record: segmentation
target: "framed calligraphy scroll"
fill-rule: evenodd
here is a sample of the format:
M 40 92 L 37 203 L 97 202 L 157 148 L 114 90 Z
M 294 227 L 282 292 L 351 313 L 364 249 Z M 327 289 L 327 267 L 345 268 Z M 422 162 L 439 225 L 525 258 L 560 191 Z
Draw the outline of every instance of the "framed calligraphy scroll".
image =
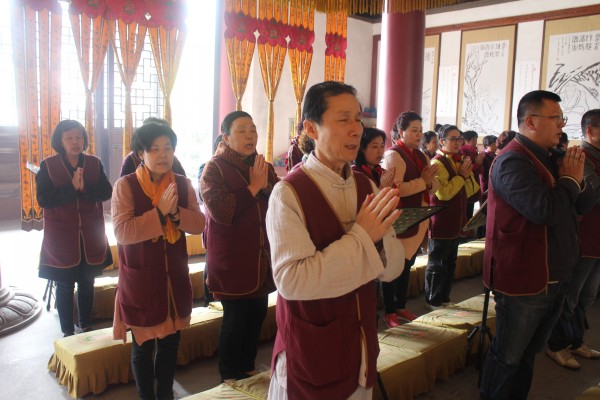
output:
M 438 72 L 440 53 L 440 35 L 432 35 L 425 38 L 424 60 L 423 79 L 422 106 L 421 115 L 422 119 L 423 131 L 433 130 L 435 123 L 436 108 L 437 96 Z
M 582 115 L 588 110 L 600 107 L 600 15 L 589 16 L 560 20 L 546 21 L 545 26 L 541 81 L 541 88 L 557 93 L 562 98 L 561 107 L 565 116 L 568 117 L 568 123 L 563 129 L 570 139 L 578 139 L 582 136 L 580 125 Z
M 515 39 L 516 27 L 513 25 L 503 27 L 466 31 L 462 33 L 461 52 L 461 63 L 459 76 L 458 117 L 458 125 L 461 130 L 474 130 L 481 136 L 493 134 L 497 135 L 510 126 L 510 111 L 512 92 L 512 80 L 514 65 Z

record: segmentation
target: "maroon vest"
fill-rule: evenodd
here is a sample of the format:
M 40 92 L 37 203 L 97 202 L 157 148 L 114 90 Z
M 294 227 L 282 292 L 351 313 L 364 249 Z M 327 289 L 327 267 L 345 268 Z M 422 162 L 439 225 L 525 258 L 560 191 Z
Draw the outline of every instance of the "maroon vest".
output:
M 600 240 L 598 237 L 598 228 L 600 225 L 600 207 L 597 203 L 592 210 L 584 215 L 582 217 L 580 224 L 581 252 L 581 257 L 600 258 Z M 600 175 L 600 162 L 592 156 L 589 152 L 584 150 L 586 154 L 586 161 L 589 160 L 594 166 L 596 174 Z
M 39 264 L 62 268 L 74 267 L 81 262 L 80 238 L 83 242 L 86 263 L 92 265 L 101 264 L 106 258 L 108 246 L 106 237 L 102 203 L 88 200 L 78 195 L 75 199 L 60 206 L 44 209 L 44 235 Z M 45 159 L 49 175 L 55 188 L 72 184 L 72 177 L 59 154 Z M 100 160 L 93 156 L 84 154 L 83 171 L 84 185 L 95 185 L 99 183 L 101 167 Z
M 266 232 L 266 225 L 265 221 L 268 204 L 268 199 L 258 195 L 255 199 L 255 205 L 248 207 L 236 216 L 232 225 L 222 224 L 213 219 L 207 209 L 206 216 L 208 229 L 207 240 L 207 252 L 210 256 L 210 266 L 208 274 L 209 287 L 217 299 L 236 298 L 252 298 L 266 295 L 275 290 L 270 263 L 270 247 Z M 214 157 L 211 161 L 217 164 L 222 174 L 222 178 L 229 191 L 234 193 L 247 187 L 249 183 L 239 170 L 227 162 L 218 158 Z
M 286 351 L 287 367 L 287 391 L 289 399 L 346 399 L 357 389 L 361 358 L 361 342 L 366 346 L 367 362 L 367 388 L 374 385 L 377 375 L 376 363 L 379 350 L 377 334 L 375 281 L 371 281 L 347 294 L 334 298 L 305 301 L 287 301 L 280 294 L 277 300 L 276 315 L 278 330 L 273 352 L 272 368 L 280 351 Z M 325 198 L 317 186 L 306 174 L 303 168 L 297 168 L 283 179 L 293 188 L 304 212 L 306 227 L 317 250 L 321 251 L 344 235 L 345 231 Z M 373 191 L 368 178 L 360 174 L 354 174 L 357 191 L 357 212 L 366 196 Z
M 490 172 L 487 203 L 486 236 L 483 277 L 484 283 L 488 288 L 509 295 L 531 295 L 539 293 L 547 287 L 549 277 L 548 260 L 547 226 L 532 223 L 505 201 L 496 195 L 491 177 L 495 162 L 493 163 Z M 513 140 L 500 152 L 516 152 L 526 155 L 539 174 L 541 180 L 550 188 L 554 187 L 555 181 L 552 175 L 533 153 L 517 140 Z
M 444 206 L 445 208 L 430 218 L 430 227 L 429 236 L 433 239 L 454 239 L 460 236 L 463 226 L 467 224 L 466 211 L 466 203 L 467 199 L 464 185 L 457 194 L 451 199 L 447 201 L 439 200 L 435 194 L 430 197 L 430 206 Z M 438 154 L 434 157 L 434 160 L 439 160 L 447 171 L 449 176 L 448 179 L 449 180 L 458 175 L 448 158 L 442 155 Z
M 138 243 L 118 246 L 119 260 L 118 283 L 119 303 L 121 318 L 128 325 L 147 327 L 158 325 L 166 320 L 169 304 L 169 284 L 176 312 L 178 317 L 186 317 L 191 314 L 192 306 L 192 289 L 189 275 L 188 258 L 185 233 L 181 232 L 181 236 L 174 244 L 170 244 L 161 236 L 155 241 L 151 239 Z M 135 174 L 131 174 L 121 178 L 126 180 L 132 191 L 134 202 L 134 216 L 139 216 L 155 208 L 151 200 L 144 192 Z M 186 180 L 183 176 L 175 175 L 178 195 L 178 207 L 187 208 L 187 201 L 188 197 Z
M 402 148 L 396 145 L 390 149 L 397 152 L 403 159 L 406 165 L 406 171 L 404 177 L 404 181 L 409 181 L 420 178 L 421 174 L 413 160 Z M 409 196 L 402 197 L 400 202 L 399 207 L 404 207 L 413 208 L 422 206 L 423 196 L 423 192 L 419 192 Z M 417 224 L 400 234 L 395 235 L 399 238 L 407 238 L 417 235 L 420 224 Z M 414 152 L 418 158 L 420 158 L 424 165 L 428 164 L 426 157 L 420 150 L 414 148 Z

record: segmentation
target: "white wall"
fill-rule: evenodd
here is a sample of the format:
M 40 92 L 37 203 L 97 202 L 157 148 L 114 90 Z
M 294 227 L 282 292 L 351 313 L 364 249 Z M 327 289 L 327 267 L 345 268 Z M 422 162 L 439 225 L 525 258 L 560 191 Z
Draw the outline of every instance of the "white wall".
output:
M 373 38 L 373 24 L 349 18 L 347 28 L 348 44 L 345 74 L 345 82 L 354 86 L 357 90 L 359 99 L 364 106 L 369 106 L 371 83 L 372 44 Z M 294 120 L 296 107 L 291 76 L 289 59 L 287 55 L 274 103 L 275 118 L 274 123 L 274 136 L 273 155 L 274 159 L 287 152 L 289 145 L 289 133 L 290 119 Z M 258 52 L 256 48 L 252 64 L 248 84 L 243 99 L 243 109 L 251 114 L 258 130 L 259 136 L 257 148 L 259 153 L 265 154 L 266 143 L 268 103 L 263 84 L 258 56 Z M 315 84 L 324 80 L 325 62 L 325 48 L 326 18 L 325 14 L 317 12 L 315 16 L 315 41 L 313 45 L 313 58 L 306 89 Z

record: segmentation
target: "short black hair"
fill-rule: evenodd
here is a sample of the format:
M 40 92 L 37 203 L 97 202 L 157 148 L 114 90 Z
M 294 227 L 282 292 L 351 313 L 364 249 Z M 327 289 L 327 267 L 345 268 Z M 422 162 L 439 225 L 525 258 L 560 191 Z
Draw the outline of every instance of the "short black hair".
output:
M 375 128 L 364 128 L 363 133 L 361 137 L 360 147 L 356 157 L 355 163 L 357 166 L 361 166 L 367 164 L 365 157 L 363 152 L 374 139 L 378 137 L 382 138 L 385 145 L 386 140 L 386 136 L 385 132 L 379 129 Z
M 176 148 L 177 142 L 177 137 L 173 130 L 167 125 L 160 123 L 149 122 L 136 129 L 135 134 L 139 147 L 139 151 L 149 151 L 154 141 L 159 137 L 164 136 L 168 137 L 174 149 Z
M 517 133 L 518 132 L 516 132 L 512 130 L 506 130 L 502 132 L 501 132 L 497 140 L 497 145 L 498 149 L 502 149 L 512 140 L 513 140 Z
M 438 133 L 439 131 L 443 126 L 442 124 L 436 123 L 434 127 L 434 132 Z
M 478 133 L 472 130 L 470 130 L 462 132 L 462 135 L 465 141 L 465 142 L 478 138 Z
M 161 118 L 155 117 L 146 117 L 148 118 L 144 119 L 142 124 L 144 125 L 150 123 L 158 123 L 166 125 L 170 127 L 171 126 L 169 122 L 166 120 Z
M 433 131 L 428 131 L 423 133 L 423 136 L 421 140 L 421 148 L 422 150 L 426 150 L 426 148 L 425 146 L 430 143 L 433 138 L 436 137 L 437 139 L 437 134 Z
M 409 126 L 411 122 L 417 120 L 422 122 L 422 117 L 414 111 L 407 111 L 400 114 L 397 118 L 393 126 L 391 133 L 392 140 L 395 142 L 400 139 L 400 133 L 399 135 L 400 130 L 405 131 Z
M 79 122 L 74 120 L 61 120 L 56 126 L 51 136 L 51 146 L 56 152 L 60 154 L 64 154 L 65 150 L 62 145 L 62 137 L 65 132 L 74 129 L 79 129 L 82 135 L 84 140 L 83 151 L 87 150 L 88 142 L 88 135 L 86 131 L 84 126 Z
M 497 136 L 493 135 L 487 135 L 483 137 L 483 144 L 486 148 L 492 145 L 497 142 Z
M 539 108 L 543 106 L 544 99 L 555 102 L 561 102 L 561 99 L 559 95 L 555 93 L 543 90 L 535 90 L 524 95 L 519 102 L 517 110 L 517 117 L 518 125 L 521 126 L 525 119 L 528 114 L 534 113 L 538 112 Z
M 583 114 L 581 122 L 582 133 L 585 138 L 587 128 L 590 126 L 600 126 L 600 109 L 593 109 L 589 110 Z
M 226 136 L 231 134 L 231 127 L 234 121 L 239 118 L 247 117 L 251 119 L 252 119 L 251 115 L 246 112 L 242 111 L 235 111 L 226 115 L 223 120 L 221 124 L 221 134 Z
M 321 124 L 323 115 L 326 111 L 328 107 L 327 100 L 328 98 L 344 94 L 357 95 L 356 89 L 352 86 L 341 82 L 333 81 L 327 81 L 318 83 L 309 88 L 304 98 L 302 113 L 302 119 L 316 122 L 317 124 Z
M 456 130 L 460 131 L 457 126 L 448 124 L 445 124 L 439 129 L 438 134 L 438 138 L 439 140 L 444 139 L 447 137 L 449 131 Z

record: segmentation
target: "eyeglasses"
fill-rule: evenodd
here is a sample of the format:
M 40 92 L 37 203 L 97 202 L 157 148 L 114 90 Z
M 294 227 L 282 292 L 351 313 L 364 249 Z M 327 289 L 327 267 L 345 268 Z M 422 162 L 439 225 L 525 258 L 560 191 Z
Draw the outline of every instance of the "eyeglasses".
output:
M 557 125 L 560 125 L 561 122 L 565 124 L 566 126 L 568 119 L 568 117 L 564 117 L 563 115 L 549 116 L 540 115 L 534 114 L 530 114 L 530 116 L 536 117 L 540 117 L 554 119 Z
M 464 143 L 464 139 L 463 137 L 458 136 L 456 137 L 445 138 L 441 140 L 446 140 L 454 143 L 458 142 L 459 143 Z

